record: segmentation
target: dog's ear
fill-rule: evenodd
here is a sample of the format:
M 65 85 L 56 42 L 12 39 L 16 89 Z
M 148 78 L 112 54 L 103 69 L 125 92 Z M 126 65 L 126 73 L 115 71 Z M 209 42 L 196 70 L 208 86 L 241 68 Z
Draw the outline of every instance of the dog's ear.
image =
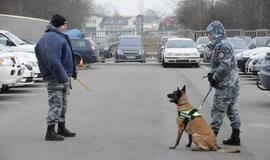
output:
M 180 91 L 178 86 L 177 89 L 178 93 Z
M 186 87 L 185 84 L 181 90 L 184 92 L 186 92 Z

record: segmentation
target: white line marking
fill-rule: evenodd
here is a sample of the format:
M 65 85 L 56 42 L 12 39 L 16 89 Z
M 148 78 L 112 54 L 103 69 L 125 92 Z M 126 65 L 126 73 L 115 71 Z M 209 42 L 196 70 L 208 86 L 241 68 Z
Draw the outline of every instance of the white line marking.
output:
M 207 70 L 209 70 L 211 69 L 205 66 L 200 66 L 203 68 Z
M 0 102 L 0 104 L 20 104 L 22 102 L 14 101 L 9 101 L 5 102 Z
M 18 93 L 2 93 L 0 96 L 36 96 L 40 94 L 32 94 Z

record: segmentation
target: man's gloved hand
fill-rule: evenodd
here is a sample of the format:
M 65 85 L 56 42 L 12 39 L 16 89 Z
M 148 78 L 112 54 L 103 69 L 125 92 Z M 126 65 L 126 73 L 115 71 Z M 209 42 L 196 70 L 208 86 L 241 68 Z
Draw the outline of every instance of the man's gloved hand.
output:
M 74 72 L 72 76 L 72 77 L 75 81 L 77 78 L 77 72 Z
M 213 78 L 213 74 L 212 73 L 208 73 L 207 75 L 209 83 L 210 83 L 210 86 L 214 87 L 218 84 L 217 83 Z
M 66 82 L 62 85 L 64 85 L 64 88 L 66 91 L 68 95 L 70 92 L 71 87 L 70 89 L 71 85 L 70 87 L 70 81 L 67 82 Z

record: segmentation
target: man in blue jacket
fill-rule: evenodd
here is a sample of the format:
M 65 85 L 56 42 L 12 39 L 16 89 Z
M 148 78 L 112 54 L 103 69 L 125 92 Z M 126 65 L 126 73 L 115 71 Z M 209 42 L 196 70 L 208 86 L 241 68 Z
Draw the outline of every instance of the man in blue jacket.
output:
M 47 119 L 47 130 L 45 140 L 50 141 L 60 141 L 64 140 L 64 137 L 73 137 L 77 134 L 66 129 L 65 124 L 66 119 L 65 116 L 67 109 L 67 96 L 71 88 L 71 82 L 70 77 L 77 78 L 77 76 L 74 59 L 72 48 L 69 40 L 67 35 L 64 34 L 64 32 L 67 28 L 67 20 L 63 16 L 59 15 L 54 15 L 51 20 L 50 24 L 46 29 L 45 33 L 36 45 L 35 50 L 36 55 L 38 62 L 39 68 L 47 89 L 48 95 L 48 103 L 49 107 Z M 55 125 L 58 124 L 58 129 L 55 133 Z
M 226 39 L 225 34 L 225 29 L 220 21 L 214 21 L 208 25 L 207 30 L 206 28 L 210 42 L 208 46 L 212 51 L 211 59 L 210 61 L 211 67 L 211 71 L 208 75 L 208 79 L 211 86 L 215 88 L 215 93 L 213 103 L 213 107 L 211 113 L 212 123 L 211 121 L 211 126 L 216 135 L 217 135 L 222 124 L 224 118 L 226 114 L 231 122 L 232 132 L 231 137 L 228 139 L 223 141 L 223 144 L 230 145 L 240 145 L 240 125 L 241 127 L 240 116 L 238 110 L 237 98 L 238 98 L 240 89 L 239 78 L 237 68 L 237 64 L 232 47 Z

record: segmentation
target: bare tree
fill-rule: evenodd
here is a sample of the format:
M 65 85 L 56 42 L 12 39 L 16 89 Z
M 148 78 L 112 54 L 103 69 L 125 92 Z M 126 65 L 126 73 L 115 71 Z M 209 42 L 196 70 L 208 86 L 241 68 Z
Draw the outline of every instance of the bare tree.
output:
M 205 29 L 206 25 L 212 21 L 217 19 L 223 22 L 226 28 L 232 28 L 249 29 L 270 28 L 270 12 L 268 12 L 270 5 L 270 1 L 268 0 L 218 0 L 212 1 L 214 0 L 172 0 L 177 2 L 177 8 L 175 9 L 175 13 L 178 18 L 179 22 L 183 24 L 186 28 L 193 29 Z
M 13 1 L 7 0 L 0 0 L 0 13 L 17 15 L 34 17 L 39 18 L 50 20 L 51 16 L 55 14 L 61 14 L 66 17 L 69 21 L 70 27 L 81 27 L 82 22 L 83 24 L 84 17 L 91 14 L 93 10 L 93 5 L 92 0 L 45 0 L 47 1 L 41 0 L 11 0 Z

